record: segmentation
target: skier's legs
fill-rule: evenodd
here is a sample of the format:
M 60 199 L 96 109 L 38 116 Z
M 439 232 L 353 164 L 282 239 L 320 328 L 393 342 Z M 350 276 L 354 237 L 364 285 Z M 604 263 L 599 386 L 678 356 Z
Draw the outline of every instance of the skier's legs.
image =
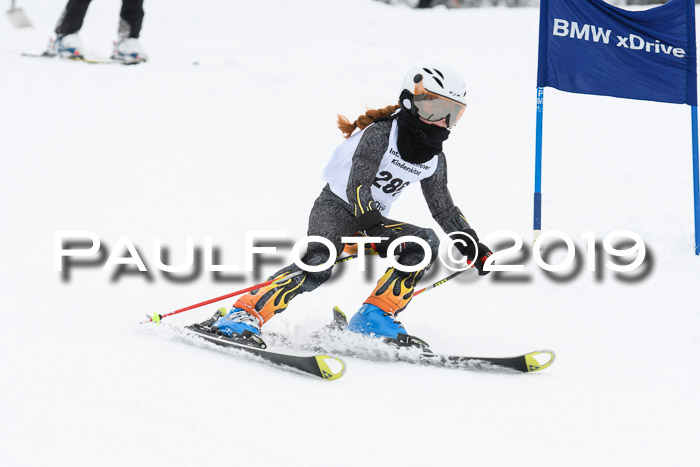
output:
M 413 225 L 392 220 L 387 220 L 388 224 L 384 225 L 404 236 L 414 236 L 423 240 L 429 245 L 430 251 L 430 261 L 426 269 L 437 259 L 440 242 L 439 238 L 432 229 L 420 227 Z M 398 263 L 407 266 L 414 266 L 422 262 L 425 256 L 425 252 L 422 246 L 414 242 L 408 242 L 398 258 Z
M 78 32 L 82 27 L 87 10 L 91 0 L 69 0 L 67 5 L 60 17 L 56 26 L 55 33 L 59 36 L 64 36 Z
M 141 30 L 144 15 L 143 4 L 143 0 L 123 0 L 120 16 L 119 30 L 118 31 L 120 39 L 133 38 L 138 38 Z
M 243 296 L 233 306 L 243 309 L 257 317 L 261 325 L 275 314 L 284 311 L 291 299 L 301 293 L 312 291 L 330 278 L 332 271 L 332 267 L 319 272 L 305 272 L 286 280 L 282 278 L 301 270 L 295 263 L 276 272 L 270 279 L 282 279 L 281 281 Z M 426 241 L 430 248 L 431 261 L 427 267 L 415 272 L 407 272 L 391 267 L 379 281 L 375 289 L 365 302 L 376 306 L 384 311 L 394 315 L 403 310 L 410 302 L 415 285 L 429 267 L 437 256 L 440 240 L 432 230 L 394 221 L 390 221 L 394 229 L 406 236 L 416 236 Z M 337 253 L 341 253 L 344 245 L 341 241 L 341 237 L 354 233 L 355 217 L 331 195 L 324 191 L 316 201 L 310 215 L 308 235 L 317 235 L 328 239 L 333 243 Z M 410 241 L 398 258 L 399 263 L 406 266 L 414 266 L 422 262 L 426 254 L 421 246 Z M 311 243 L 302 259 L 305 264 L 313 266 L 325 263 L 329 258 L 329 252 L 325 245 L 317 243 Z
M 246 311 L 257 319 L 258 325 L 261 326 L 276 314 L 280 313 L 286 309 L 291 299 L 302 293 L 312 291 L 330 278 L 332 271 L 332 267 L 319 272 L 304 272 L 288 279 L 283 278 L 301 270 L 295 263 L 276 272 L 269 279 L 281 279 L 279 282 L 259 289 L 242 296 L 236 301 L 233 308 Z M 336 249 L 336 254 L 343 252 L 342 236 L 353 235 L 355 227 L 355 218 L 339 199 L 328 190 L 324 190 L 315 202 L 310 214 L 308 232 L 308 236 L 321 236 L 331 241 Z M 309 266 L 323 265 L 330 257 L 330 252 L 325 245 L 318 243 L 310 243 L 302 261 Z M 226 316 L 213 325 L 221 330 L 225 323 Z
M 416 236 L 426 241 L 430 248 L 431 258 L 430 262 L 425 268 L 412 272 L 405 272 L 393 267 L 389 268 L 379 280 L 374 290 L 348 324 L 348 330 L 362 334 L 395 339 L 401 334 L 407 334 L 405 329 L 401 323 L 395 320 L 396 315 L 407 307 L 412 298 L 416 284 L 438 255 L 439 240 L 436 234 L 430 229 L 422 228 L 408 224 L 392 223 L 384 227 L 391 227 L 405 236 Z M 421 246 L 415 243 L 407 243 L 405 248 L 399 256 L 398 263 L 404 266 L 414 266 L 422 263 L 426 253 Z

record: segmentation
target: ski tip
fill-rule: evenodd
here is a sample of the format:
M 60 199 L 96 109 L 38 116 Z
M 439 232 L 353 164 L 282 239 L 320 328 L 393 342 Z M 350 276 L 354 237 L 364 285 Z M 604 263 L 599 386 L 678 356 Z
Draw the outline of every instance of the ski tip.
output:
M 334 306 L 333 308 L 334 314 L 337 314 L 341 316 L 347 321 L 347 317 L 343 311 L 337 306 Z
M 337 329 L 341 330 L 345 328 L 348 324 L 348 320 L 345 314 L 338 306 L 334 306 L 333 311 L 333 319 L 330 325 L 331 329 Z
M 554 361 L 556 356 L 554 351 L 550 350 L 540 350 L 538 351 L 531 352 L 525 355 L 525 361 L 527 369 L 527 372 L 535 372 L 543 370 L 549 367 Z
M 333 380 L 338 379 L 345 374 L 346 368 L 344 361 L 336 357 L 325 355 L 316 355 L 315 358 L 319 368 L 322 378 L 328 380 Z

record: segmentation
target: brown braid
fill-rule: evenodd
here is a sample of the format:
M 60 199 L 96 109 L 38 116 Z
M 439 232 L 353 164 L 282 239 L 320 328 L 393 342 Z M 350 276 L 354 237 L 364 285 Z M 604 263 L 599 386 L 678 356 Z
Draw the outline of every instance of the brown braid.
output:
M 399 107 L 399 105 L 390 105 L 382 109 L 370 109 L 365 114 L 360 116 L 352 123 L 344 116 L 338 114 L 338 127 L 343 133 L 345 138 L 349 138 L 357 127 L 362 130 L 378 119 L 385 118 L 393 114 Z

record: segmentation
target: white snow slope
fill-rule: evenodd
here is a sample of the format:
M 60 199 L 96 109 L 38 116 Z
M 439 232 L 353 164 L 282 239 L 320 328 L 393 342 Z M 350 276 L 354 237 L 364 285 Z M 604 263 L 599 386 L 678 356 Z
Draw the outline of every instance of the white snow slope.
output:
M 469 109 L 446 145 L 452 195 L 482 237 L 507 228 L 531 242 L 538 9 L 413 10 L 368 0 L 327 0 L 246 2 L 147 0 L 142 40 L 152 59 L 140 66 L 96 65 L 20 57 L 20 52 L 41 52 L 63 7 L 62 1 L 24 0 L 20 3 L 36 27 L 20 31 L 0 19 L 0 238 L 2 242 L 0 324 L 0 466 L 60 466 L 327 465 L 621 466 L 698 465 L 700 310 L 697 300 L 700 259 L 693 254 L 690 112 L 687 107 L 562 93 L 548 88 L 545 93 L 544 228 L 564 231 L 575 240 L 582 269 L 563 282 L 550 280 L 529 256 L 503 258 L 525 264 L 525 281 L 505 281 L 469 273 L 416 299 L 401 317 L 409 332 L 428 340 L 435 351 L 505 356 L 549 347 L 557 352 L 557 362 L 544 372 L 527 375 L 480 373 L 347 359 L 348 372 L 340 381 L 324 381 L 166 338 L 167 328 L 139 324 L 145 313 L 166 312 L 255 283 L 292 260 L 289 247 L 266 257 L 278 259 L 235 281 L 216 281 L 209 271 L 181 284 L 169 280 L 155 267 L 153 237 L 160 237 L 173 265 L 185 261 L 187 236 L 201 249 L 208 235 L 221 250 L 220 262 L 245 267 L 245 230 L 283 230 L 294 240 L 305 235 L 309 209 L 323 185 L 319 173 L 342 137 L 334 125 L 338 112 L 353 118 L 366 109 L 395 102 L 405 70 L 422 61 L 442 62 L 462 72 L 468 84 Z M 374 273 L 369 281 L 349 262 L 340 279 L 297 299 L 266 327 L 289 335 L 325 325 L 334 304 L 354 312 L 369 293 L 386 262 L 373 257 Z M 115 266 L 71 268 L 68 282 L 54 268 L 54 232 L 85 229 L 99 235 L 106 255 L 126 236 L 137 246 L 150 273 L 114 276 Z M 626 283 L 601 264 L 597 274 L 586 270 L 584 232 L 595 231 L 598 239 L 620 228 L 638 233 L 648 246 L 647 277 Z M 120 1 L 102 0 L 91 5 L 81 36 L 96 55 L 108 56 L 116 31 Z M 409 189 L 395 205 L 391 217 L 437 229 L 417 188 Z M 209 317 L 216 304 L 170 318 L 171 325 L 184 325 Z M 549 261 L 562 261 L 561 249 Z

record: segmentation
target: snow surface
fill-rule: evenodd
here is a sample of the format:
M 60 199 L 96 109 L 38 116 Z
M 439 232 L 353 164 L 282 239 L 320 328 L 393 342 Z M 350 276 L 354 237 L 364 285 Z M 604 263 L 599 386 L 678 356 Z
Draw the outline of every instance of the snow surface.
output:
M 208 235 L 222 251 L 221 262 L 244 265 L 245 230 L 286 230 L 294 240 L 305 235 L 308 212 L 321 187 L 320 172 L 342 135 L 334 126 L 337 112 L 353 118 L 363 110 L 395 102 L 405 69 L 424 60 L 442 62 L 462 72 L 468 84 L 469 109 L 446 145 L 452 195 L 481 236 L 507 228 L 531 239 L 538 9 L 413 10 L 368 0 L 327 0 L 246 2 L 147 0 L 142 40 L 152 60 L 140 66 L 96 65 L 20 57 L 20 52 L 42 51 L 64 4 L 60 1 L 21 0 L 35 28 L 18 31 L 0 19 L 0 75 L 2 302 L 0 333 L 0 466 L 111 466 L 276 465 L 691 466 L 698 462 L 700 314 L 697 289 L 700 261 L 693 253 L 690 112 L 687 107 L 545 91 L 544 228 L 565 231 L 583 248 L 582 233 L 593 230 L 599 238 L 623 228 L 641 234 L 650 252 L 646 278 L 629 283 L 603 268 L 598 275 L 583 268 L 567 281 L 552 281 L 526 256 L 525 280 L 508 282 L 467 274 L 417 299 L 401 317 L 408 330 L 430 342 L 435 351 L 505 356 L 547 347 L 557 351 L 557 362 L 545 372 L 530 375 L 486 374 L 347 359 L 347 375 L 330 383 L 169 339 L 165 331 L 139 324 L 145 313 L 163 313 L 252 284 L 253 273 L 233 281 L 216 281 L 210 272 L 183 283 L 168 281 L 153 263 L 153 237 L 161 237 L 175 265 L 184 260 L 187 235 L 200 247 Z M 376 260 L 371 281 L 348 262 L 340 279 L 293 301 L 288 311 L 268 323 L 271 330 L 292 335 L 328 323 L 334 303 L 350 312 L 359 307 L 386 263 Z M 91 229 L 111 251 L 121 236 L 131 238 L 152 273 L 123 275 L 113 282 L 114 268 L 75 268 L 66 282 L 54 268 L 54 231 Z M 91 4 L 81 36 L 96 55 L 108 56 L 116 31 L 120 1 L 104 0 Z M 436 228 L 415 187 L 394 206 L 392 217 Z M 183 325 L 209 317 L 216 305 L 171 317 L 170 324 Z M 276 263 L 263 264 L 255 278 L 261 279 L 292 259 L 288 247 Z

